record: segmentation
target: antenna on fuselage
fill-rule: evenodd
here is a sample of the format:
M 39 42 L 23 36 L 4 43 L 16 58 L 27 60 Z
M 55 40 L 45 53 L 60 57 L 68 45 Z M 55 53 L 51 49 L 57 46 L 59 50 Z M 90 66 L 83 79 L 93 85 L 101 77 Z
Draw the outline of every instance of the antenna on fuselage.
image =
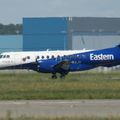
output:
M 50 49 L 45 50 L 48 51 L 50 51 Z

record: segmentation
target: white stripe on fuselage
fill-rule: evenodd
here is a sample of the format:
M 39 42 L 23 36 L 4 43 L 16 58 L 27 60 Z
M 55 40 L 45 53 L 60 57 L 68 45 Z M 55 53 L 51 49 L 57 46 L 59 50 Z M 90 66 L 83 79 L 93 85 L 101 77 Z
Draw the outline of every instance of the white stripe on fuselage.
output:
M 30 51 L 26 52 L 6 52 L 1 54 L 2 57 L 0 59 L 0 68 L 2 68 L 10 66 L 14 66 L 18 65 L 23 64 L 34 62 L 35 62 L 37 57 L 39 56 L 38 60 L 39 59 L 40 60 L 47 59 L 47 57 L 52 58 L 53 55 L 55 58 L 58 56 L 70 55 L 80 53 L 86 52 L 91 50 L 74 50 L 62 51 L 56 50 L 58 51 L 36 51 L 28 52 Z M 9 56 L 11 57 L 7 57 L 7 55 Z

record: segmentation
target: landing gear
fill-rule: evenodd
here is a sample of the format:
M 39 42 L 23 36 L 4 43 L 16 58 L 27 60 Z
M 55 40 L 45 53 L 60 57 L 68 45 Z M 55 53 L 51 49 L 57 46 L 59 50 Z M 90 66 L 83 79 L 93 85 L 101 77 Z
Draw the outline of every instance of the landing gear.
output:
M 57 79 L 57 75 L 55 74 L 53 74 L 51 78 L 53 79 Z
M 65 78 L 65 76 L 69 73 L 60 73 L 60 77 L 61 79 Z M 53 73 L 51 77 L 53 79 L 57 79 L 57 77 L 56 73 Z

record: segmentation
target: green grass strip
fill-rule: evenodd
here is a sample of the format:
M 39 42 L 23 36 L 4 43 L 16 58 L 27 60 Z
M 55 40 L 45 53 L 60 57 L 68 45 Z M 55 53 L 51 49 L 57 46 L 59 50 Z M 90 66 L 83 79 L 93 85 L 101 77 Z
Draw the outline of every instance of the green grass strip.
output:
M 0 73 L 0 100 L 20 100 L 24 99 L 28 100 L 33 99 L 37 100 L 38 99 L 46 100 L 53 99 L 79 99 L 120 99 L 120 72 L 118 71 L 114 71 L 116 72 L 101 73 L 89 72 L 85 72 L 70 74 L 64 79 L 59 79 L 61 78 L 56 79 L 52 79 L 50 78 L 50 74 L 28 73 Z

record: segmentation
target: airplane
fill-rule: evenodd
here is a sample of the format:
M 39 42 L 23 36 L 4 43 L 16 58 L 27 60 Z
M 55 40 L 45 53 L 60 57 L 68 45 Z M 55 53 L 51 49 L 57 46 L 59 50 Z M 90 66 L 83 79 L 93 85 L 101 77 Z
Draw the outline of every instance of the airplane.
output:
M 56 79 L 57 77 L 57 75 L 55 74 L 59 73 L 61 78 L 65 77 L 69 72 L 81 71 L 86 70 L 92 69 L 100 66 L 105 67 L 110 67 L 118 65 L 120 65 L 120 45 L 117 45 L 117 46 L 110 48 L 103 49 L 99 50 L 69 50 L 61 51 L 57 50 L 57 51 L 48 51 L 25 52 L 6 52 L 1 54 L 0 57 L 0 69 L 28 69 L 33 70 L 38 72 L 47 73 L 52 73 L 52 78 Z
M 43 68 L 43 64 L 45 63 L 47 66 L 45 67 L 49 67 L 48 66 L 45 62 L 45 61 L 49 60 L 47 61 L 53 61 L 51 60 L 58 61 L 59 63 L 58 59 L 60 60 L 61 57 L 63 57 L 74 54 L 81 53 L 86 51 L 90 51 L 88 50 L 82 49 L 84 50 L 60 50 L 48 51 L 50 50 L 42 51 L 27 51 L 11 52 L 4 52 L 0 54 L 0 70 L 18 69 L 22 69 L 33 70 L 38 72 L 49 73 L 53 73 L 52 78 L 56 78 L 58 77 L 54 74 L 56 73 L 51 71 L 45 70 L 45 68 Z M 41 61 L 43 61 L 42 67 L 41 65 Z M 62 76 L 64 74 L 61 74 L 61 78 Z M 51 66 L 52 68 L 52 65 L 50 65 Z M 51 64 L 51 62 L 49 63 Z

